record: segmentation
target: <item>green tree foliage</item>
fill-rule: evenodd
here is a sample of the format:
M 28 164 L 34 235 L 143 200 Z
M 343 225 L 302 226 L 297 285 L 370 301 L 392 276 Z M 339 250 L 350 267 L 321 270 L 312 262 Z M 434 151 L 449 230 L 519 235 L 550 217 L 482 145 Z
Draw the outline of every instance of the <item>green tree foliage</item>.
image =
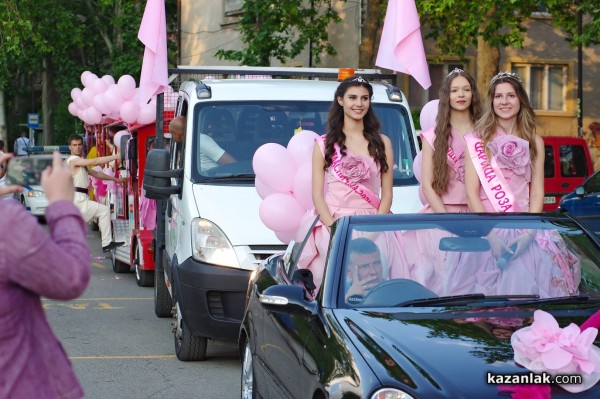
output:
M 69 134 L 83 131 L 81 121 L 68 113 L 67 106 L 71 102 L 70 91 L 75 87 L 83 87 L 80 79 L 81 73 L 88 70 L 100 76 L 108 74 L 116 79 L 125 74 L 131 75 L 138 80 L 144 51 L 142 43 L 136 38 L 147 0 L 84 0 L 67 2 L 60 0 L 4 0 L 0 5 L 0 89 L 5 91 L 8 132 L 14 137 L 18 131 L 17 124 L 26 122 L 26 113 L 31 112 L 40 112 L 43 103 L 41 86 L 46 88 L 48 113 L 54 116 L 42 115 L 42 121 L 53 120 L 52 126 L 44 129 L 55 129 L 57 133 L 53 140 L 57 143 L 63 142 Z M 166 0 L 166 9 L 168 29 L 174 25 L 177 17 L 177 0 Z M 174 44 L 168 45 L 173 52 Z M 50 82 L 43 80 L 50 76 Z
M 313 57 L 319 64 L 321 54 L 336 55 L 335 50 L 328 41 L 328 34 L 327 29 L 330 23 L 340 23 L 340 18 L 333 6 L 333 0 L 310 0 L 307 8 L 307 2 L 302 0 L 281 0 L 277 2 L 270 0 L 243 1 L 241 18 L 239 23 L 242 42 L 247 46 L 241 50 L 219 50 L 215 53 L 218 58 L 239 61 L 244 65 L 253 66 L 269 66 L 271 59 L 275 58 L 283 63 L 297 56 L 310 44 Z

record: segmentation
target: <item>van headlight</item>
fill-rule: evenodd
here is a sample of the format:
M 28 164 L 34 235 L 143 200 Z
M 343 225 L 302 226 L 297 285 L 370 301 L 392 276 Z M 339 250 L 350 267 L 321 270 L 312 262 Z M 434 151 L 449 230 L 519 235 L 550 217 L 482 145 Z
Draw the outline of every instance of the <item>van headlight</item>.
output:
M 200 218 L 194 218 L 191 225 L 192 231 L 192 250 L 194 259 L 207 263 L 223 266 L 239 268 L 239 262 L 233 247 L 226 236 L 218 226 L 208 220 Z

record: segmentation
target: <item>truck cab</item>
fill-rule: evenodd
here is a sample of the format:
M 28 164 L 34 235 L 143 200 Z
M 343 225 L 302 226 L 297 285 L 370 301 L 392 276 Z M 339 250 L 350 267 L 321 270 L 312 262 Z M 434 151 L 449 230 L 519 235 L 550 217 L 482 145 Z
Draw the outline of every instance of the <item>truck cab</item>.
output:
M 149 152 L 144 188 L 148 197 L 164 201 L 164 213 L 159 209 L 159 218 L 164 217 L 164 240 L 157 235 L 157 272 L 162 267 L 164 274 L 155 279 L 155 312 L 160 316 L 168 316 L 167 304 L 172 305 L 176 355 L 181 360 L 201 360 L 205 358 L 208 338 L 236 342 L 243 313 L 249 276 L 263 260 L 287 247 L 262 222 L 259 216 L 260 197 L 256 189 L 252 162 L 255 151 L 265 143 L 279 143 L 285 147 L 298 130 L 310 130 L 321 135 L 326 133 L 328 111 L 338 84 L 338 69 L 323 68 L 185 67 L 172 71 L 181 81 L 177 95 L 175 116 L 182 115 L 186 118 L 185 136 L 181 143 L 172 141 L 169 151 L 157 149 Z M 394 197 L 392 213 L 413 213 L 422 208 L 411 163 L 419 150 L 410 110 L 405 96 L 389 82 L 396 76 L 382 74 L 375 70 L 363 70 L 354 72 L 370 81 L 374 90 L 372 104 L 382 125 L 382 131 L 392 140 L 394 152 Z M 236 160 L 231 163 L 212 165 L 202 162 L 202 152 L 215 143 Z

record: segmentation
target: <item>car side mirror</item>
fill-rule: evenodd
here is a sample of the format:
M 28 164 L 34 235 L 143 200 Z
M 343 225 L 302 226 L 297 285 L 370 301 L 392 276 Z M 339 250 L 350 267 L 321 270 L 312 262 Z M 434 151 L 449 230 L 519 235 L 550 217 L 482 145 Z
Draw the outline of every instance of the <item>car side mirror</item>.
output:
M 316 302 L 307 298 L 304 287 L 297 285 L 274 285 L 265 289 L 259 296 L 260 303 L 267 309 L 274 312 L 281 312 L 301 314 L 313 314 L 316 310 Z
M 579 186 L 575 188 L 575 194 L 580 197 L 581 197 L 585 194 L 585 190 L 583 186 Z
M 164 149 L 153 149 L 148 152 L 144 172 L 143 188 L 145 192 L 145 196 L 150 199 L 168 199 L 173 194 L 179 194 L 182 188 L 180 184 L 171 186 L 171 178 L 181 178 L 183 175 L 183 169 L 170 170 L 169 165 L 170 156 L 168 151 Z

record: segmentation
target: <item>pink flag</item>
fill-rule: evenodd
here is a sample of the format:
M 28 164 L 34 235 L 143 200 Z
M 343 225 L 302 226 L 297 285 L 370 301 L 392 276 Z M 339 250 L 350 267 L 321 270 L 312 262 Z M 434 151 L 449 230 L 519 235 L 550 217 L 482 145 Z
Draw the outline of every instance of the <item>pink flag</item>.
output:
M 376 62 L 377 66 L 411 75 L 425 90 L 431 86 L 431 82 L 421 34 L 419 18 L 414 0 L 389 0 Z
M 164 0 L 147 0 L 145 11 L 143 17 L 138 34 L 138 38 L 145 46 L 144 55 L 140 79 L 138 104 L 146 104 L 151 97 L 157 94 L 164 92 L 168 84 L 168 73 L 166 23 L 165 7 Z

